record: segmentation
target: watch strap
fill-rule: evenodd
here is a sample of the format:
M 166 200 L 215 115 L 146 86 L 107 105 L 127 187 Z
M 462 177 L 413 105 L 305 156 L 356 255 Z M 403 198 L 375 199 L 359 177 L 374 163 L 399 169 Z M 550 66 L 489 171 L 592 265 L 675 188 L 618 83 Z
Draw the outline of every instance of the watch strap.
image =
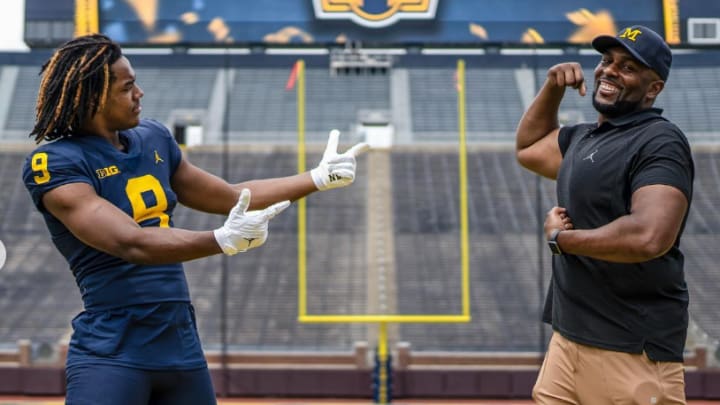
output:
M 554 255 L 562 255 L 563 253 L 557 241 L 558 235 L 564 230 L 562 229 L 556 229 L 552 231 L 548 240 L 548 245 L 551 251 Z

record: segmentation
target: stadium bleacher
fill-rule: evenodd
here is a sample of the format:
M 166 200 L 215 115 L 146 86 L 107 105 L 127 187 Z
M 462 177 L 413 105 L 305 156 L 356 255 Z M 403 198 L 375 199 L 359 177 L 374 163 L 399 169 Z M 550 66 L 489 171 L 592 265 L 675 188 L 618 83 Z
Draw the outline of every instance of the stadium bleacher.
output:
M 488 68 L 486 69 L 468 69 L 466 75 L 466 87 L 470 90 L 467 94 L 468 136 L 469 141 L 489 141 L 506 140 L 513 135 L 518 119 L 524 110 L 513 69 Z M 409 69 L 410 91 L 408 101 L 412 110 L 412 126 L 415 139 L 419 141 L 453 141 L 457 139 L 457 126 L 458 114 L 457 110 L 456 75 L 454 69 L 442 68 L 430 68 L 426 69 Z
M 524 94 L 544 79 L 545 66 L 532 72 L 533 81 L 511 69 L 479 66 L 467 71 L 471 322 L 445 325 L 403 324 L 391 329 L 392 344 L 407 343 L 417 352 L 542 352 L 551 331 L 538 321 L 549 278 L 549 255 L 538 235 L 542 219 L 555 200 L 553 182 L 537 178 L 517 165 L 511 144 L 514 128 L 523 108 Z M 347 145 L 360 139 L 353 127 L 359 109 L 387 110 L 397 103 L 408 105 L 409 113 L 399 125 L 398 144 L 389 151 L 389 216 L 393 239 L 391 286 L 396 296 L 387 311 L 402 314 L 456 314 L 460 312 L 460 276 L 457 126 L 457 98 L 453 68 L 404 68 L 404 74 L 333 76 L 325 69 L 308 69 L 307 102 L 308 166 L 317 162 L 329 127 L 343 129 L 342 142 Z M 213 257 L 186 263 L 186 271 L 205 348 L 212 351 L 227 345 L 230 350 L 281 351 L 343 351 L 362 341 L 374 343 L 378 335 L 372 324 L 307 324 L 298 322 L 297 211 L 295 205 L 272 222 L 269 242 L 263 248 L 232 258 Z M 227 133 L 206 133 L 205 145 L 185 151 L 192 162 L 231 181 L 290 174 L 296 171 L 296 93 L 284 90 L 288 69 L 233 68 L 231 92 L 222 85 L 226 72 L 218 68 L 156 68 L 144 66 L 136 70 L 145 94 L 143 116 L 157 118 L 171 127 L 178 110 L 204 111 L 207 119 L 221 119 L 228 107 Z M 11 99 L 0 135 L 0 238 L 8 248 L 8 261 L 0 275 L 0 347 L 14 347 L 19 339 L 29 339 L 35 344 L 54 344 L 68 338 L 70 319 L 81 309 L 81 300 L 66 264 L 52 246 L 45 228 L 20 181 L 20 164 L 33 143 L 28 138 L 38 80 L 36 67 L 4 65 L 2 71 L 16 82 L 0 98 Z M 658 105 L 685 130 L 693 144 L 697 168 L 695 198 L 682 243 L 685 252 L 692 327 L 689 343 L 709 345 L 709 363 L 719 361 L 714 351 L 720 338 L 718 262 L 720 155 L 714 99 L 720 86 L 708 85 L 697 78 L 720 80 L 717 68 L 682 66 L 674 70 Z M 357 314 L 378 309 L 370 304 L 368 292 L 375 281 L 368 276 L 370 241 L 369 169 L 361 157 L 358 181 L 347 190 L 316 194 L 308 198 L 308 312 L 312 314 Z M 221 224 L 222 218 L 177 207 L 173 223 L 189 229 L 213 229 Z M 589 100 L 571 92 L 560 109 L 567 121 L 595 119 Z M 205 123 L 220 132 L 223 122 Z M 220 105 L 222 114 L 209 111 Z

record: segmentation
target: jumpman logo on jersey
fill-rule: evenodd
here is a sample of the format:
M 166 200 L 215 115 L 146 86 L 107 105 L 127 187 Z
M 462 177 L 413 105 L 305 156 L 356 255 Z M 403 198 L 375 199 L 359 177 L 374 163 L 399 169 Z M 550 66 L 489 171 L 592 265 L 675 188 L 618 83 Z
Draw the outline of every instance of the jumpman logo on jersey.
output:
M 160 156 L 157 150 L 154 151 L 155 160 L 155 164 L 164 163 L 164 161 Z

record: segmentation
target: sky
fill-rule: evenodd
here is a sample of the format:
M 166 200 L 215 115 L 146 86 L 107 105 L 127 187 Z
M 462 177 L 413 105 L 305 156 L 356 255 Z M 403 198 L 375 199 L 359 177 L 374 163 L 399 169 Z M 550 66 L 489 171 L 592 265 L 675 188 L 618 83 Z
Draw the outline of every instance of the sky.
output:
M 26 50 L 29 48 L 24 44 L 23 37 L 24 9 L 25 0 L 2 0 L 3 5 L 3 9 L 0 15 L 0 51 L 13 51 Z

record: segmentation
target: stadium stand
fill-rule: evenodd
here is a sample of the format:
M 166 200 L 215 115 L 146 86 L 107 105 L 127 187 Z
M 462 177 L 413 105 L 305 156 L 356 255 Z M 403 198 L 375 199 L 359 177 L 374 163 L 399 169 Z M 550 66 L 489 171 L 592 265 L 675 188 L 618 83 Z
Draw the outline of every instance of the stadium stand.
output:
M 720 157 L 717 150 L 704 150 L 698 147 L 694 152 L 696 168 L 696 175 L 693 205 L 686 225 L 686 229 L 681 244 L 684 248 L 686 261 L 686 278 L 690 292 L 690 309 L 691 317 L 705 338 L 715 345 L 720 337 L 720 314 L 710 308 L 718 306 L 716 293 L 720 287 L 720 281 L 717 276 L 717 264 L 720 260 L 720 256 L 717 248 L 720 242 L 719 236 L 720 228 L 720 214 L 716 203 L 720 197 Z M 715 355 L 717 360 L 720 350 Z
M 175 68 L 169 69 L 147 68 L 135 68 L 139 84 L 143 89 L 148 88 L 142 100 L 143 116 L 152 117 L 163 122 L 169 122 L 173 110 L 207 110 L 210 104 L 210 100 L 217 74 L 218 69 L 200 68 Z
M 228 107 L 230 111 L 229 127 L 234 139 L 244 139 L 295 142 L 297 126 L 297 93 L 284 90 L 288 79 L 288 69 L 250 69 L 235 69 L 234 74 L 234 90 L 229 98 Z M 386 109 L 389 104 L 389 79 L 387 75 L 368 75 L 334 76 L 324 69 L 308 69 L 306 77 L 306 130 L 310 141 L 324 141 L 328 128 L 337 128 L 346 132 L 355 121 L 357 110 L 373 108 Z
M 10 104 L 8 115 L 4 121 L 5 125 L 2 132 L 2 139 L 18 141 L 25 140 L 34 121 L 35 105 L 40 80 L 39 74 L 39 68 L 35 66 L 3 66 L 3 73 L 10 70 L 15 71 L 15 79 L 14 88 L 9 96 L 12 101 Z M 6 94 L 2 97 L 8 97 Z
M 542 353 L 551 331 L 538 321 L 549 278 L 549 254 L 538 235 L 542 219 L 555 200 L 553 183 L 536 177 L 516 165 L 511 139 L 528 89 L 534 90 L 544 78 L 544 66 L 524 76 L 515 69 L 488 67 L 467 70 L 471 322 L 445 325 L 404 324 L 391 328 L 390 339 L 399 354 L 409 347 L 414 355 L 454 352 L 466 359 L 489 353 L 535 353 L 524 366 L 532 366 Z M 307 102 L 308 166 L 317 162 L 329 127 L 343 130 L 342 143 L 351 144 L 359 139 L 352 129 L 359 109 L 389 109 L 402 102 L 410 109 L 401 143 L 387 152 L 390 191 L 382 195 L 391 210 L 386 226 L 391 227 L 393 272 L 388 284 L 396 295 L 385 312 L 405 314 L 459 314 L 460 273 L 457 126 L 457 98 L 452 67 L 396 69 L 408 74 L 333 76 L 325 69 L 307 69 Z M 185 264 L 204 346 L 213 355 L 222 350 L 259 353 L 343 353 L 350 367 L 367 367 L 368 361 L 357 361 L 358 342 L 374 346 L 378 335 L 373 324 L 306 324 L 298 322 L 297 207 L 293 206 L 272 222 L 267 246 L 232 258 L 214 257 Z M 143 115 L 172 125 L 179 110 L 205 112 L 206 145 L 185 149 L 191 162 L 231 181 L 290 174 L 296 171 L 296 93 L 284 90 L 289 69 L 156 68 L 143 66 L 136 69 L 145 94 Z M 66 264 L 52 246 L 39 214 L 32 207 L 20 179 L 19 166 L 33 143 L 25 137 L 31 127 L 38 80 L 36 66 L 3 65 L 3 77 L 15 80 L 0 87 L 0 98 L 11 99 L 0 136 L 0 238 L 8 248 L 8 261 L 0 275 L 0 351 L 17 347 L 20 340 L 29 339 L 35 363 L 46 357 L 59 361 L 72 317 L 81 309 L 81 301 Z M 683 239 L 692 323 L 688 349 L 693 366 L 717 366 L 720 319 L 717 310 L 720 215 L 716 202 L 720 200 L 720 151 L 717 147 L 717 95 L 720 73 L 716 67 L 682 65 L 674 70 L 658 105 L 687 132 L 693 144 L 697 168 L 694 202 Z M 376 202 L 369 201 L 369 159 L 361 158 L 358 181 L 348 189 L 314 195 L 308 199 L 308 314 L 356 314 L 377 309 L 367 295 L 375 280 L 368 276 L 371 225 Z M 178 206 L 173 223 L 191 229 L 211 229 L 221 225 L 223 217 L 201 214 Z M 561 111 L 567 122 L 595 119 L 589 100 L 572 93 L 565 98 Z M 697 359 L 692 351 L 699 346 L 708 350 L 706 358 Z M 228 108 L 227 133 L 222 133 L 224 108 Z M 233 84 L 229 92 L 222 82 L 228 77 Z
M 538 286 L 536 264 L 540 259 L 537 244 L 536 179 L 518 168 L 510 151 L 487 151 L 470 153 L 469 215 L 470 225 L 473 312 L 474 323 L 442 327 L 429 335 L 422 324 L 402 326 L 398 339 L 410 342 L 419 350 L 538 350 L 542 336 L 536 320 L 544 291 Z M 393 196 L 399 313 L 458 313 L 459 269 L 457 184 L 453 180 L 458 155 L 448 152 L 399 152 L 393 154 Z M 227 283 L 229 299 L 229 344 L 245 348 L 342 348 L 367 338 L 362 327 L 297 325 L 296 318 L 296 210 L 291 210 L 272 223 L 271 242 L 266 247 L 231 260 Z M 3 208 L 1 228 L 10 256 L 0 283 L 0 304 L 5 314 L 0 325 L 0 341 L 10 344 L 23 337 L 39 341 L 59 341 L 66 334 L 69 320 L 80 308 L 78 295 L 63 260 L 52 248 L 38 213 L 28 209 L 28 199 L 19 177 L 3 176 Z M 308 200 L 308 225 L 311 313 L 363 313 L 366 281 L 362 276 L 365 249 L 364 192 L 361 181 L 345 193 L 319 194 Z M 714 291 L 720 288 L 714 269 L 720 220 L 717 210 L 717 178 L 707 176 L 719 171 L 717 152 L 697 152 L 698 178 L 695 203 L 683 241 L 687 253 L 688 279 L 693 298 L 691 309 L 697 324 L 712 337 L 720 336 Z M 219 346 L 221 257 L 191 261 L 186 268 L 206 345 Z M 285 174 L 293 170 L 294 155 L 270 150 L 265 152 L 233 152 L 228 163 L 230 180 Z M 222 217 L 196 213 L 180 206 L 173 221 L 178 225 L 192 229 L 207 229 L 219 226 Z M 189 152 L 193 162 L 221 175 L 219 152 Z M 3 153 L 3 173 L 13 173 L 24 157 L 23 153 Z M 540 183 L 543 211 L 552 204 L 552 184 Z
M 701 66 L 673 70 L 669 77 L 666 90 L 660 95 L 659 102 L 666 108 L 668 118 L 672 119 L 677 125 L 701 140 L 708 138 L 717 141 L 717 129 L 720 124 L 720 107 L 716 101 L 720 95 L 720 89 L 713 85 L 707 85 L 720 79 L 720 68 L 712 66 Z
M 208 110 L 210 99 L 218 69 L 190 69 L 178 68 L 168 69 L 146 68 L 136 68 L 136 74 L 143 89 L 146 85 L 151 91 L 147 91 L 143 101 L 143 114 L 169 124 L 173 110 Z M 0 140 L 19 142 L 24 141 L 34 121 L 35 103 L 40 80 L 39 75 L 39 66 L 3 66 L 3 73 L 9 72 L 17 72 L 8 76 L 15 79 L 14 86 L 7 86 L 13 94 L 1 96 L 13 101 L 9 105 L 7 116 Z
M 219 289 L 221 285 L 221 260 L 230 260 L 227 282 L 228 305 L 228 344 L 237 349 L 341 350 L 352 347 L 354 342 L 367 339 L 364 325 L 331 325 L 325 326 L 297 324 L 297 209 L 293 207 L 271 223 L 269 244 L 262 249 L 228 259 L 217 257 L 190 262 L 185 266 L 206 348 L 217 348 L 221 342 Z M 365 247 L 364 194 L 363 182 L 359 181 L 347 193 L 333 192 L 314 195 L 308 201 L 308 282 L 310 286 L 308 309 L 309 313 L 357 313 L 363 310 L 366 289 L 363 268 Z M 285 175 L 295 170 L 296 155 L 290 153 L 269 149 L 263 152 L 233 152 L 228 161 L 229 172 L 227 177 L 232 181 Z M 177 212 L 174 221 L 177 225 L 191 229 L 212 229 L 221 225 L 223 218 L 194 212 L 182 207 Z M 192 162 L 217 174 L 223 174 L 219 163 L 224 158 L 216 152 L 190 152 L 189 158 Z M 308 157 L 309 161 L 319 160 L 321 156 L 314 154 Z
M 182 112 L 189 111 L 204 116 L 202 124 L 206 129 L 205 143 L 218 144 L 226 137 L 235 142 L 271 142 L 294 143 L 296 139 L 297 119 L 297 101 L 294 91 L 284 91 L 289 69 L 243 68 L 229 69 L 233 88 L 228 92 L 223 83 L 225 71 L 215 68 L 165 68 L 137 67 L 138 80 L 146 94 L 143 100 L 143 115 L 157 119 L 171 126 Z M 453 142 L 457 136 L 457 98 L 454 69 L 445 67 L 395 69 L 408 74 L 389 74 L 333 75 L 326 69 L 307 69 L 306 120 L 307 141 L 323 142 L 328 128 L 340 128 L 346 135 L 353 134 L 358 110 L 389 110 L 395 98 L 397 104 L 410 106 L 409 122 L 394 123 L 411 131 L 402 138 L 411 142 Z M 517 121 L 523 110 L 523 92 L 532 94 L 544 80 L 546 67 L 536 68 L 530 80 L 518 79 L 517 69 L 489 68 L 469 68 L 466 73 L 468 142 L 506 142 L 512 138 Z M 720 95 L 718 87 L 701 83 L 697 78 L 720 81 L 720 68 L 709 66 L 680 66 L 672 71 L 665 90 L 656 104 L 665 110 L 667 116 L 685 130 L 691 140 L 705 142 L 718 140 L 714 130 L 720 123 L 720 110 L 714 100 Z M 1 74 L 12 83 L 0 87 L 1 97 L 10 101 L 5 117 L 0 116 L 3 126 L 0 142 L 22 142 L 33 121 L 35 100 L 39 79 L 37 66 L 4 65 Z M 581 97 L 575 92 L 568 92 L 561 106 L 561 118 L 565 123 L 594 119 L 596 113 L 588 99 Z M 225 108 L 229 111 L 227 127 L 229 134 L 223 134 L 222 121 Z M 594 73 L 587 66 L 583 73 L 590 79 Z
M 468 69 L 466 75 L 466 87 L 473 90 L 467 94 L 468 136 L 469 141 L 489 141 L 506 140 L 513 136 L 517 120 L 524 110 L 512 69 L 490 68 L 486 69 Z M 409 97 L 412 113 L 412 124 L 416 141 L 454 141 L 457 137 L 457 110 L 456 75 L 454 69 L 442 68 L 430 68 L 426 69 L 409 69 L 410 92 Z
M 538 260 L 538 248 L 535 236 L 537 229 L 537 213 L 534 207 L 534 178 L 515 164 L 513 154 L 508 151 L 477 152 L 469 154 L 469 206 L 472 301 L 473 322 L 469 324 L 445 325 L 428 335 L 424 325 L 404 325 L 401 329 L 401 338 L 421 350 L 517 351 L 538 351 L 545 344 L 543 330 L 536 322 L 544 293 L 537 290 L 538 273 L 533 269 Z M 454 179 L 458 164 L 457 153 L 417 152 L 393 155 L 393 177 L 397 243 L 398 291 L 401 313 L 460 313 L 459 294 L 447 295 L 448 291 L 460 291 L 459 206 L 457 183 Z M 550 196 L 544 195 L 543 204 L 549 208 Z
M 44 343 L 55 344 L 64 337 L 69 329 L 69 321 L 82 307 L 80 297 L 67 265 L 52 244 L 43 224 L 40 214 L 30 208 L 31 203 L 20 179 L 20 169 L 25 153 L 3 152 L 0 161 L 0 191 L 0 207 L 0 234 L 8 252 L 8 260 L 0 273 L 0 305 L 3 315 L 0 319 L 0 342 L 5 345 L 14 344 L 21 339 L 28 339 L 38 344 Z

